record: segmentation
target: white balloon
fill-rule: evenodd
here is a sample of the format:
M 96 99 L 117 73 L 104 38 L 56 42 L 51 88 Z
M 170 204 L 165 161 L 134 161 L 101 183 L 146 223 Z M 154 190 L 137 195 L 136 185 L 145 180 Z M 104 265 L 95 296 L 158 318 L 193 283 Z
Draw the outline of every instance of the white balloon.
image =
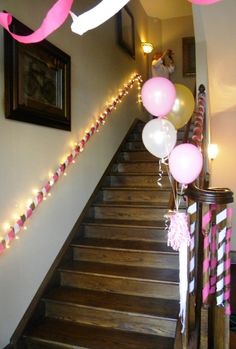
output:
M 161 118 L 155 118 L 147 123 L 144 128 L 142 134 L 142 139 L 145 146 L 147 150 L 155 156 L 159 158 L 164 158 L 168 156 L 174 147 L 176 143 L 177 137 L 177 132 L 175 128 L 172 123 L 165 119 Z
M 82 35 L 86 32 L 100 25 L 106 21 L 115 14 L 130 1 L 128 0 L 102 0 L 101 2 L 90 10 L 86 12 L 81 15 L 77 16 L 72 12 L 70 12 L 73 22 L 71 28 L 72 32 L 77 34 Z

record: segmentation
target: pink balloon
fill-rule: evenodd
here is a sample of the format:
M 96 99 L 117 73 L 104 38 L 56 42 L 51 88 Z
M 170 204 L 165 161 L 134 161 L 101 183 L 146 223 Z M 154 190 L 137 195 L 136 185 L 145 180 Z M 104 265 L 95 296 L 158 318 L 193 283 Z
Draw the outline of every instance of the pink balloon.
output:
M 207 5 L 219 2 L 220 1 L 222 0 L 188 0 L 189 2 L 200 5 Z
M 188 184 L 193 182 L 199 175 L 201 171 L 203 164 L 203 159 L 202 154 L 197 147 L 193 145 L 188 143 L 184 143 L 175 147 L 170 154 L 169 159 L 169 168 L 172 175 L 177 182 L 184 184 Z
M 142 101 L 144 106 L 149 113 L 155 116 L 159 116 L 161 117 L 167 115 L 170 111 L 175 101 L 176 95 L 176 90 L 174 84 L 169 80 L 165 78 L 161 77 L 155 77 L 146 81 L 143 86 L 141 91 Z

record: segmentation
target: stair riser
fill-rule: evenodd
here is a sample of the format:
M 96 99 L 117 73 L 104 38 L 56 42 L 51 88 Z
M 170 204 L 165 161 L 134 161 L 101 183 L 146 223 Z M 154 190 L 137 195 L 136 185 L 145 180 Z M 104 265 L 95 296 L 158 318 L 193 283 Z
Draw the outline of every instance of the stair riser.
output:
M 110 175 L 110 180 L 111 186 L 117 187 L 121 186 L 138 187 L 151 187 L 156 188 L 158 187 L 157 183 L 158 175 L 149 175 L 151 176 L 139 175 L 137 176 L 133 175 L 121 176 L 117 175 L 112 175 L 111 177 Z M 170 184 L 169 178 L 165 175 L 162 179 L 161 184 L 162 182 L 162 188 L 166 188 L 171 189 Z
M 104 190 L 103 191 L 103 200 L 109 202 L 142 202 L 146 203 L 147 202 L 149 203 L 168 204 L 170 196 L 170 191 L 159 191 L 159 192 L 152 190 L 137 190 L 139 189 L 131 190 L 122 190 L 116 189 L 118 190 L 112 190 L 106 189 Z
M 144 151 L 142 150 L 146 150 L 146 149 L 144 145 L 141 141 L 136 141 L 138 142 L 126 142 L 123 148 L 124 151 L 140 150 Z
M 99 291 L 117 293 L 137 296 L 141 296 L 157 298 L 177 300 L 179 299 L 179 289 L 177 284 L 173 283 L 165 283 L 156 281 L 135 279 L 117 277 L 110 275 L 99 275 L 87 273 L 77 273 L 61 271 L 61 286 L 67 286 L 95 290 Z
M 148 229 L 142 228 L 142 229 L 126 227 L 122 228 L 123 227 L 100 226 L 86 225 L 88 226 L 84 226 L 83 231 L 85 237 L 90 238 L 114 239 L 127 240 L 150 240 L 158 242 L 167 242 L 167 234 L 165 230 L 153 229 Z
M 46 316 L 54 318 L 73 321 L 91 325 L 106 327 L 116 329 L 141 333 L 152 334 L 163 336 L 174 337 L 175 335 L 176 319 L 168 319 L 160 318 L 139 314 L 134 314 L 125 312 L 115 311 L 111 309 L 108 310 L 86 306 L 50 302 L 46 301 Z
M 163 220 L 164 216 L 168 211 L 166 207 L 166 209 L 155 208 L 121 207 L 111 207 L 109 206 L 101 207 L 97 206 L 99 207 L 94 207 L 90 209 L 88 215 L 93 218 L 98 219 L 104 219 L 127 220 L 133 220 L 137 221 L 148 220 L 156 221 Z
M 127 141 L 142 141 L 142 132 L 134 132 L 128 136 Z
M 134 152 L 123 152 L 119 155 L 118 160 L 119 161 L 156 161 L 157 163 L 158 159 L 156 157 L 147 151 L 138 151 Z
M 159 169 L 158 160 L 155 162 L 139 162 L 141 163 L 135 162 L 131 162 L 115 164 L 113 167 L 113 172 L 124 173 L 136 173 L 145 174 L 150 173 L 155 175 L 158 176 Z M 163 170 L 166 171 L 165 167 L 163 167 Z
M 106 263 L 123 265 L 142 266 L 146 266 L 155 267 L 158 265 L 159 268 L 167 269 L 165 268 L 174 269 L 178 269 L 178 258 L 177 254 L 152 252 L 134 251 L 115 250 L 109 249 L 100 248 L 92 247 L 73 247 L 74 255 L 75 260 L 89 261 L 94 262 L 98 261 L 101 263 Z

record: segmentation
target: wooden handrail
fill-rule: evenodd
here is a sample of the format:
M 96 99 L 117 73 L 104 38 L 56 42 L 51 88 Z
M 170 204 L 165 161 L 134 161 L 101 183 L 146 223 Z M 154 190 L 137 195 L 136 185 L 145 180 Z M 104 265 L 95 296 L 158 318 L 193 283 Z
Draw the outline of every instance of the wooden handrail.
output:
M 213 188 L 203 189 L 199 188 L 195 185 L 190 185 L 187 189 L 185 193 L 188 197 L 194 201 L 203 203 L 212 204 L 228 204 L 233 202 L 233 193 L 230 189 L 226 188 Z

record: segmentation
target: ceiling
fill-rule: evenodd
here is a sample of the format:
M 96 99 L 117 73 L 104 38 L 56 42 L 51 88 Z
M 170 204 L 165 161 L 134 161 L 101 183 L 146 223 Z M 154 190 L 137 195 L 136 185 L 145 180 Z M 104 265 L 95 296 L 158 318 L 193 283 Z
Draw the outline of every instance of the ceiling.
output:
M 161 19 L 166 19 L 176 17 L 187 16 L 192 15 L 192 7 L 189 1 L 185 0 L 140 0 L 141 3 L 144 9 L 148 16 L 153 17 L 155 17 Z

